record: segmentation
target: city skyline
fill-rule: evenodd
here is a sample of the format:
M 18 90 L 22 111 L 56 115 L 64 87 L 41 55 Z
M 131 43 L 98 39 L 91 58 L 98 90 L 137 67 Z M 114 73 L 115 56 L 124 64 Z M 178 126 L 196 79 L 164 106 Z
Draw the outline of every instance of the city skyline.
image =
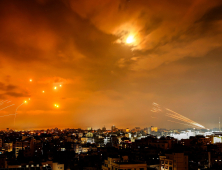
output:
M 105 0 L 82 1 L 62 0 L 54 0 L 13 1 L 1 0 L 0 5 L 0 20 L 1 24 L 0 33 L 0 129 L 34 129 L 60 127 L 68 127 L 85 128 L 89 126 L 101 128 L 105 125 L 110 128 L 113 124 L 121 128 L 146 127 L 153 126 L 169 128 L 187 128 L 194 125 L 211 129 L 218 126 L 219 118 L 222 112 L 221 102 L 222 98 L 222 82 L 221 78 L 222 68 L 222 2 L 218 0 L 212 2 L 195 0 L 181 1 L 161 1 L 161 3 L 149 0 Z M 169 113 L 152 111 L 154 102 L 173 112 Z

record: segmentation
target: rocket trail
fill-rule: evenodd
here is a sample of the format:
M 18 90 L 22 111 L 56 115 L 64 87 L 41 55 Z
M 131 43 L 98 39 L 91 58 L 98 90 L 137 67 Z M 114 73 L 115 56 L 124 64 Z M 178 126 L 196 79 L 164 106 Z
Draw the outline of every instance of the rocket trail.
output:
M 14 115 L 16 114 L 7 114 L 9 115 L 0 116 L 1 117 L 5 117 Z
M 16 109 L 14 116 L 15 116 L 14 119 L 14 127 L 15 125 L 15 121 L 18 108 L 24 104 L 24 101 L 23 103 L 19 105 Z
M 155 113 L 162 112 L 166 114 L 164 115 L 174 119 L 178 120 L 182 122 L 186 122 L 184 123 L 176 122 L 172 121 L 170 122 L 178 123 L 186 125 L 191 126 L 202 128 L 206 128 L 204 126 L 184 116 L 167 108 L 162 109 L 160 105 L 154 102 L 152 103 L 153 107 L 151 111 Z M 170 112 L 172 113 L 167 113 L 166 111 Z
M 0 111 L 8 108 L 16 104 L 11 104 L 13 105 L 10 105 L 0 109 Z
M 1 100 L 0 102 L 0 106 L 4 104 L 4 102 L 8 101 L 6 100 Z
M 167 120 L 170 122 L 181 124 L 189 126 L 196 127 L 192 125 L 179 122 L 174 122 L 176 121 Z
M 166 115 L 171 118 L 176 119 L 180 121 L 181 121 L 191 124 L 193 126 L 197 127 L 201 127 L 202 129 L 202 126 L 198 124 L 193 123 L 187 120 L 175 115 L 167 113 Z
M 174 117 L 176 114 L 176 116 L 181 118 L 182 120 L 190 123 L 202 128 L 206 128 L 205 127 L 194 121 L 178 113 L 166 108 L 166 110 L 171 112 L 174 113 Z

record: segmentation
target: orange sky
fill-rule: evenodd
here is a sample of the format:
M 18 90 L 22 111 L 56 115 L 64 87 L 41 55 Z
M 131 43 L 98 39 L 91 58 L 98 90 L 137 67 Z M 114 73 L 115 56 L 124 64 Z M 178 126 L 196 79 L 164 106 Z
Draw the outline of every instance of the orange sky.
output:
M 84 128 L 91 126 L 96 129 L 100 128 L 105 125 L 109 129 L 113 124 L 120 128 L 126 128 L 156 126 L 164 128 L 182 128 L 186 127 L 168 120 L 164 113 L 154 113 L 150 111 L 154 102 L 171 109 L 208 128 L 218 127 L 218 119 L 222 111 L 222 82 L 221 78 L 222 68 L 222 0 L 209 1 L 205 0 L 168 1 L 138 0 L 34 0 L 30 1 L 24 0 L 1 0 L 0 5 L 0 110 L 0 129 L 10 128 L 17 129 L 32 129 L 57 127 Z M 14 124 L 14 116 L 16 108 L 26 100 L 29 101 L 18 108 Z M 128 44 L 126 40 L 129 36 L 133 36 L 133 42 Z M 58 104 L 58 108 L 53 105 Z

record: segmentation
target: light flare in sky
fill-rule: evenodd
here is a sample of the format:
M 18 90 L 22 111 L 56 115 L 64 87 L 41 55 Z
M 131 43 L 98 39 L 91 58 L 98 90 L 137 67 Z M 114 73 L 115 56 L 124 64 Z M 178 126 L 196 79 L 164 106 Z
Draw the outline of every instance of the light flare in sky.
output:
M 54 104 L 54 106 L 58 108 L 60 106 L 58 104 Z
M 17 111 L 23 104 L 27 104 L 29 99 L 30 101 L 31 99 L 32 98 L 28 98 L 28 99 L 23 101 L 23 103 L 22 103 L 16 107 L 15 113 L 13 114 L 0 115 L 0 117 L 2 117 L 13 116 L 14 114 L 14 127 L 16 124 Z M 7 104 L 11 102 L 12 101 L 6 100 L 1 100 L 0 102 L 0 106 L 6 104 L 7 102 Z M 2 110 L 4 110 L 10 107 L 15 105 L 16 104 L 12 104 L 7 106 L 6 107 L 0 108 L 0 112 Z M 62 87 L 62 84 L 58 84 L 58 85 L 53 87 L 55 91 L 56 89 L 57 91 L 58 86 L 61 87 Z M 53 105 L 56 107 L 54 108 L 58 108 L 61 107 L 57 104 Z M 29 78 L 29 82 L 31 82 L 34 80 L 30 79 Z M 43 91 L 42 89 L 42 93 L 45 93 L 44 89 Z
M 129 35 L 126 40 L 126 43 L 129 44 L 133 43 L 135 41 L 134 36 L 130 35 Z

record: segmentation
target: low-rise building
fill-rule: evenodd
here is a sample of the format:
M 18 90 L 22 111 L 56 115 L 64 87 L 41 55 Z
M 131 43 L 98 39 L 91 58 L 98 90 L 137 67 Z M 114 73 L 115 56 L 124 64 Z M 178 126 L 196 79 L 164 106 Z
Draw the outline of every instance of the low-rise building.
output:
M 166 154 L 165 156 L 159 156 L 160 160 L 160 170 L 188 170 L 188 156 L 184 155 L 184 153 L 174 153 L 170 154 Z
M 126 170 L 124 169 L 131 170 L 146 170 L 147 168 L 147 164 L 144 162 L 129 161 L 128 158 L 128 156 L 124 156 L 121 158 L 114 158 L 108 157 L 108 160 L 105 160 L 104 165 L 102 165 L 102 170 Z

